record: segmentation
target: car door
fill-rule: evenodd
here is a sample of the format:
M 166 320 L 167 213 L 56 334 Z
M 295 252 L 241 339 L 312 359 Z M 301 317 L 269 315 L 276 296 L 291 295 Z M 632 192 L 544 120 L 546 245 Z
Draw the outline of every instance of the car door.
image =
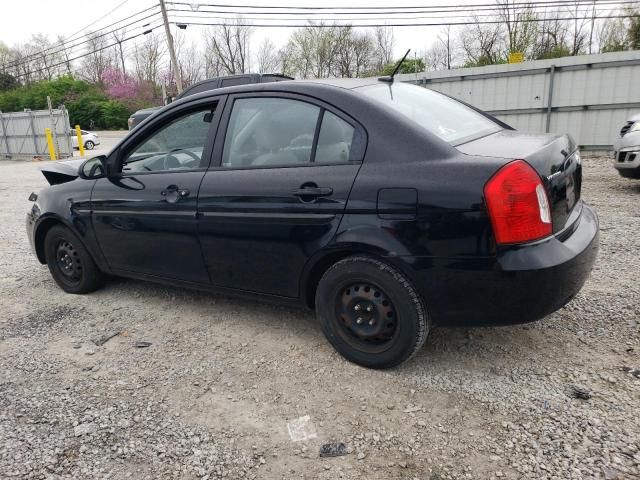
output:
M 311 256 L 330 242 L 339 224 L 353 183 L 361 164 L 366 144 L 366 134 L 357 122 L 330 106 L 301 96 L 264 93 L 259 95 L 237 95 L 229 98 L 216 143 L 212 165 L 203 180 L 198 201 L 199 233 L 205 261 L 214 285 L 230 288 L 289 297 L 298 296 L 298 284 L 304 265 Z
M 172 109 L 132 135 L 131 139 L 111 155 L 117 155 L 116 164 L 120 166 L 120 172 L 97 181 L 92 192 L 92 220 L 101 249 L 111 269 L 116 273 L 149 275 L 209 285 L 210 280 L 202 259 L 197 232 L 197 196 L 199 187 L 211 157 L 213 139 L 222 107 L 222 99 L 213 99 L 191 104 L 185 108 Z

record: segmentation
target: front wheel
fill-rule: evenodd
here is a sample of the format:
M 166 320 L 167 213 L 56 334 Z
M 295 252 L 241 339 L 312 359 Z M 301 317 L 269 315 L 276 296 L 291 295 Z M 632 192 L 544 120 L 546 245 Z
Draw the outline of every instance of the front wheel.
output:
M 338 352 L 348 360 L 369 368 L 392 368 L 411 358 L 424 344 L 429 330 L 430 322 L 422 299 L 406 276 L 395 268 L 374 258 L 363 256 L 353 256 L 341 260 L 328 269 L 320 280 L 316 295 L 316 311 L 325 336 Z
M 94 142 L 89 140 L 85 142 L 85 149 L 90 150 L 92 150 L 95 146 Z
M 62 289 L 68 293 L 80 294 L 92 292 L 102 286 L 104 282 L 104 274 L 100 271 L 87 250 L 76 235 L 63 225 L 55 225 L 47 232 L 44 242 L 45 256 L 47 264 L 53 278 Z

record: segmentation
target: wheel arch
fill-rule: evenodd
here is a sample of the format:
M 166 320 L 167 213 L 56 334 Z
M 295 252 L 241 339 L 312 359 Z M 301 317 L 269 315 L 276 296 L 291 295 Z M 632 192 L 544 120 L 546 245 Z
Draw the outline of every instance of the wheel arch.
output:
M 46 236 L 50 229 L 57 225 L 61 225 L 72 231 L 79 239 L 83 246 L 92 257 L 95 257 L 80 233 L 73 228 L 71 224 L 63 219 L 63 218 L 56 215 L 51 215 L 39 221 L 34 233 L 34 245 L 37 258 L 41 264 L 46 264 L 46 260 L 44 244 Z
M 320 280 L 324 274 L 332 265 L 345 258 L 357 255 L 365 255 L 389 263 L 397 268 L 397 262 L 392 261 L 385 250 L 370 245 L 362 244 L 353 244 L 325 251 L 309 260 L 303 274 L 303 279 L 301 283 L 301 298 L 303 303 L 311 309 L 315 309 L 315 297 L 318 285 Z

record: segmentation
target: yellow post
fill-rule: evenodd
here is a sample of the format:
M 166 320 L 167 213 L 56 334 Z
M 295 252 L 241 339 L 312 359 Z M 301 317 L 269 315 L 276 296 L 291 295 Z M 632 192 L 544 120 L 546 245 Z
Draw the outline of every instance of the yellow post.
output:
M 56 155 L 52 136 L 51 129 L 49 128 L 45 128 L 45 134 L 47 142 L 49 152 L 50 160 L 56 160 Z
M 79 125 L 76 125 L 75 127 L 78 143 L 79 152 L 82 157 L 84 156 L 84 144 L 82 139 L 81 130 Z

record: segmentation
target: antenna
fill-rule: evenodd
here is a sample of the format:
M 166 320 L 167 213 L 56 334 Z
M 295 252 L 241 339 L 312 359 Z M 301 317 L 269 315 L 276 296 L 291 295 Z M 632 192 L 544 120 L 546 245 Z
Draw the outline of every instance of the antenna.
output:
M 378 80 L 383 82 L 392 83 L 394 82 L 394 77 L 397 73 L 410 52 L 410 49 L 408 49 L 400 61 L 399 61 L 394 70 L 390 76 L 379 77 Z

